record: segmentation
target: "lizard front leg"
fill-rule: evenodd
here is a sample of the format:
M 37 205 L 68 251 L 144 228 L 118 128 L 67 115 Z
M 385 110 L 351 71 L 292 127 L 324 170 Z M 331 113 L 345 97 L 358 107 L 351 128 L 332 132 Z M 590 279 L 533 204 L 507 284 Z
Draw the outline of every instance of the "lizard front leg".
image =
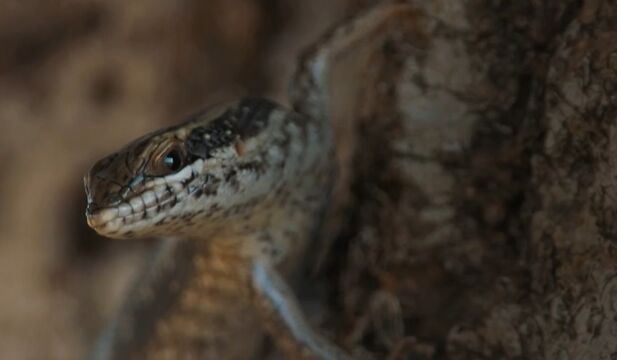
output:
M 317 359 L 332 360 L 337 359 L 348 359 L 352 358 L 332 342 L 316 333 L 308 323 L 292 290 L 272 265 L 262 261 L 255 261 L 252 266 L 251 271 L 252 286 L 255 293 L 255 302 L 264 321 L 267 329 L 273 336 L 278 346 L 292 358 Z

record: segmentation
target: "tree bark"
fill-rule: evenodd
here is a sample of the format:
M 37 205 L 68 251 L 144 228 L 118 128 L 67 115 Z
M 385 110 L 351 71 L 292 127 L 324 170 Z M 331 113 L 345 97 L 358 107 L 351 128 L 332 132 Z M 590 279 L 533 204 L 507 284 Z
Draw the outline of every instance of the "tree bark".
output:
M 371 63 L 363 74 L 365 84 L 354 108 L 360 138 L 354 161 L 353 202 L 346 227 L 336 241 L 334 254 L 347 253 L 330 261 L 327 273 L 338 275 L 333 304 L 344 310 L 330 316 L 346 324 L 342 331 L 349 347 L 363 347 L 378 357 L 426 359 L 610 359 L 617 357 L 617 251 L 617 186 L 616 106 L 617 70 L 617 3 L 606 1 L 504 1 L 472 0 L 457 2 L 442 0 L 427 2 L 411 2 L 419 14 L 413 23 L 391 30 L 375 50 Z

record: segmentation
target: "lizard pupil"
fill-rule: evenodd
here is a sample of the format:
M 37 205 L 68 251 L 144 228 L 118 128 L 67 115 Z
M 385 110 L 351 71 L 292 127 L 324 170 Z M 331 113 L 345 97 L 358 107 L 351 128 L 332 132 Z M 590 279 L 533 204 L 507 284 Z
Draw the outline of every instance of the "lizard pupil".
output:
M 166 168 L 171 171 L 177 171 L 182 168 L 182 159 L 178 151 L 176 150 L 170 150 L 163 158 L 163 162 Z

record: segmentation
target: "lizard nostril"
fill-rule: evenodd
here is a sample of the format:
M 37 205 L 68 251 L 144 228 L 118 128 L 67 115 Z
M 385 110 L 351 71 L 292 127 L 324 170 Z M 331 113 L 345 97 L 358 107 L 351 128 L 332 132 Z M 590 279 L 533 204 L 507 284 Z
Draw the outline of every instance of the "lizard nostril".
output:
M 86 210 L 88 214 L 91 214 L 102 208 L 118 205 L 123 201 L 127 193 L 127 187 L 123 187 L 98 174 L 92 174 L 90 171 L 84 178 L 84 185 L 87 203 Z
M 97 205 L 91 202 L 88 202 L 86 208 L 86 214 L 92 214 L 98 210 L 99 208 Z

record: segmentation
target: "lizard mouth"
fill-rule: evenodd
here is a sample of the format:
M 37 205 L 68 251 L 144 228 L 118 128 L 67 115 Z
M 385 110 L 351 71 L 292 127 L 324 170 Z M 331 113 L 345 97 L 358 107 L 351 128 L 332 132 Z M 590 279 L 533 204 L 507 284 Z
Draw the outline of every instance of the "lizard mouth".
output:
M 112 206 L 92 209 L 89 203 L 86 214 L 88 225 L 97 231 L 105 229 L 117 223 L 120 225 L 127 225 L 140 220 L 144 220 L 148 218 L 148 214 L 152 216 L 159 212 L 163 206 L 171 202 L 171 200 L 176 198 L 172 191 L 166 187 L 161 187 L 150 190 L 147 190 L 128 199 Z
M 175 185 L 165 185 L 146 190 L 139 194 L 133 196 L 129 199 L 113 206 L 101 208 L 92 208 L 88 206 L 86 213 L 87 222 L 89 226 L 102 235 L 113 237 L 118 237 L 127 232 L 131 231 L 137 225 L 142 225 L 138 228 L 147 228 L 163 222 L 169 209 L 176 207 L 180 202 L 199 189 L 196 187 L 189 187 L 185 190 L 180 183 Z
M 194 193 L 202 188 L 197 174 L 204 162 L 200 160 L 169 176 L 156 178 L 141 184 L 141 191 L 130 193 L 126 192 L 126 187 L 121 187 L 113 194 L 104 193 L 102 200 L 103 204 L 96 203 L 97 198 L 91 190 L 95 178 L 88 174 L 84 179 L 87 196 L 86 216 L 88 225 L 101 235 L 116 238 L 126 238 L 152 234 L 157 226 L 171 221 L 186 207 L 185 200 Z

